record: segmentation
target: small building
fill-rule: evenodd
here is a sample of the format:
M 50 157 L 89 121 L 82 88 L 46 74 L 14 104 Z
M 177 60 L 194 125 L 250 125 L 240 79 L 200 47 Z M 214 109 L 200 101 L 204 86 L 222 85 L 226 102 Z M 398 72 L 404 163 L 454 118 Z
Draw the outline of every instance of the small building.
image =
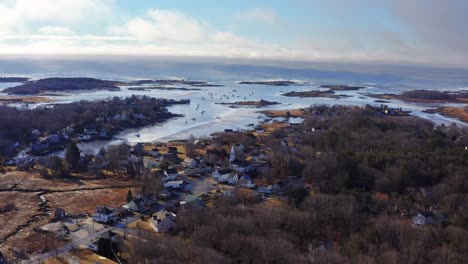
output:
M 93 220 L 97 222 L 104 223 L 108 223 L 114 221 L 115 212 L 112 210 L 104 206 L 99 206 L 96 208 L 96 212 L 93 216 Z
M 179 156 L 178 158 L 177 154 L 173 153 L 164 153 L 166 154 L 162 154 L 162 159 L 160 159 L 171 163 L 179 163 L 180 161 Z
M 67 215 L 65 211 L 61 208 L 56 208 L 54 212 L 54 220 L 60 220 L 66 217 Z
M 164 169 L 163 175 L 164 173 L 163 181 L 171 181 L 175 180 L 179 177 L 179 173 L 178 173 L 177 169 L 173 168 L 169 168 L 165 170 Z
M 154 215 L 152 223 L 156 232 L 167 232 L 174 228 L 175 226 L 176 215 L 173 213 L 166 210 L 161 210 Z
M 200 164 L 200 161 L 198 159 L 188 158 L 188 157 L 184 159 L 183 164 L 184 165 L 188 167 L 192 167 L 191 168 L 195 167 Z
M 421 212 L 412 217 L 412 220 L 411 220 L 414 225 L 420 226 L 429 225 L 438 226 L 442 225 L 442 217 L 430 211 L 425 211 L 427 212 Z
M 183 180 L 179 180 L 177 181 L 169 181 L 164 183 L 163 186 L 165 188 L 171 188 L 175 190 L 181 190 L 183 186 L 184 182 Z
M 130 202 L 129 203 L 122 206 L 122 209 L 131 211 L 136 212 L 141 212 L 145 210 L 146 210 L 146 203 L 142 197 L 135 199 Z
M 204 206 L 204 203 L 198 196 L 194 195 L 187 195 L 184 201 L 181 202 L 181 205 L 191 208 L 199 208 Z
M 230 168 L 240 173 L 242 173 L 246 172 L 249 165 L 249 162 L 248 162 L 244 160 L 236 159 L 232 161 L 229 166 Z
M 178 154 L 178 150 L 177 147 L 168 147 L 168 153 Z
M 214 180 L 221 183 L 228 182 L 228 180 L 233 173 L 234 175 L 234 171 L 232 169 L 228 168 L 227 169 L 215 170 L 212 175 Z
M 91 136 L 96 135 L 98 134 L 98 130 L 97 132 L 96 128 L 90 127 L 89 128 L 85 128 L 84 131 L 84 133 Z

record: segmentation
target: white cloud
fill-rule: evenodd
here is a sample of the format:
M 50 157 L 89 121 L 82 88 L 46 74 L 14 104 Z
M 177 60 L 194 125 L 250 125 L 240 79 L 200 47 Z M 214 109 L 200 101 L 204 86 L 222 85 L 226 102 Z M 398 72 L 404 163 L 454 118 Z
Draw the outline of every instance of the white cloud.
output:
M 94 23 L 103 19 L 111 15 L 111 7 L 114 0 L 18 0 L 14 1 L 7 1 L 0 4 L 0 35 L 30 33 L 35 30 L 36 25 L 41 23 L 45 25 L 43 30 L 47 31 L 49 29 L 68 26 L 82 26 L 87 23 Z
M 55 26 L 46 26 L 39 28 L 38 32 L 41 34 L 48 35 L 74 35 L 75 33 L 70 29 L 65 27 Z
M 199 41 L 205 38 L 205 29 L 201 22 L 194 18 L 185 15 L 177 11 L 154 9 L 150 9 L 145 18 L 136 18 L 132 19 L 124 25 L 111 28 L 111 33 L 119 35 L 127 35 L 144 42 L 173 41 L 181 41 L 186 42 Z

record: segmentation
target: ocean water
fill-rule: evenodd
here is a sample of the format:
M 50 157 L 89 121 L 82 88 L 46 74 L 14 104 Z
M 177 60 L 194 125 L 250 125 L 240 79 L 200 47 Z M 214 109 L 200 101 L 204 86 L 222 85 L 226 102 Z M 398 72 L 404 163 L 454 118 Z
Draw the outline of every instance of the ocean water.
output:
M 62 59 L 45 57 L 43 58 L 28 58 L 0 59 L 0 76 L 25 76 L 38 79 L 48 77 L 91 77 L 104 79 L 125 81 L 143 79 L 159 79 L 178 78 L 197 81 L 206 81 L 224 87 L 202 87 L 200 91 L 161 90 L 133 91 L 121 86 L 121 91 L 94 91 L 68 93 L 60 96 L 54 96 L 55 103 L 65 103 L 80 100 L 96 100 L 109 99 L 115 96 L 124 97 L 134 95 L 146 95 L 160 98 L 191 99 L 191 105 L 176 105 L 169 108 L 171 112 L 182 114 L 185 116 L 173 119 L 163 124 L 121 132 L 113 142 L 97 142 L 87 143 L 81 146 L 95 150 L 107 145 L 119 143 L 121 138 L 132 144 L 139 142 L 164 141 L 187 138 L 191 135 L 198 137 L 208 136 L 212 133 L 226 129 L 245 129 L 258 122 L 262 115 L 257 111 L 269 109 L 289 109 L 305 107 L 315 104 L 363 105 L 367 104 L 380 105 L 374 99 L 365 95 L 369 93 L 400 93 L 404 91 L 416 89 L 428 89 L 453 91 L 468 90 L 468 69 L 399 65 L 335 63 L 276 62 L 209 59 L 126 58 L 122 57 L 108 58 L 72 58 Z M 362 90 L 337 92 L 351 96 L 343 99 L 317 98 L 298 98 L 281 96 L 282 92 L 316 89 L 325 84 L 344 84 L 366 86 Z M 437 104 L 406 103 L 393 99 L 388 105 L 392 107 L 401 107 L 415 115 L 432 120 L 436 123 L 467 125 L 462 122 L 435 114 L 422 113 L 423 110 L 438 106 Z M 232 108 L 218 103 L 262 99 L 282 103 L 261 109 L 247 108 Z M 239 81 L 258 81 L 260 80 L 294 80 L 304 84 L 284 87 L 261 85 L 240 85 Z M 16 85 L 0 83 L 0 94 L 3 89 Z

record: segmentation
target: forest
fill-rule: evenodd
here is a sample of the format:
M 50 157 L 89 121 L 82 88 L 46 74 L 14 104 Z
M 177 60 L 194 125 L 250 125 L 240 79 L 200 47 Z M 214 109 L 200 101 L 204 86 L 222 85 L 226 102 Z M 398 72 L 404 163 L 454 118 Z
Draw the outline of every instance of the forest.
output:
M 136 245 L 132 257 L 135 263 L 151 260 L 155 263 L 408 263 L 468 263 L 468 167 L 468 130 L 455 126 L 436 126 L 430 122 L 416 117 L 376 116 L 369 107 L 315 106 L 308 109 L 311 113 L 301 125 L 279 129 L 264 139 L 257 138 L 255 144 L 268 146 L 272 150 L 268 158 L 271 167 L 258 175 L 257 181 L 274 182 L 286 179 L 288 175 L 296 175 L 305 178 L 306 187 L 288 190 L 285 204 L 275 206 L 259 202 L 258 197 L 253 191 L 237 188 L 233 196 L 221 196 L 212 207 L 179 210 L 177 226 L 171 237 L 156 238 Z M 412 224 L 412 217 L 419 214 L 435 220 L 423 225 Z M 279 143 L 286 139 L 296 143 L 286 149 Z

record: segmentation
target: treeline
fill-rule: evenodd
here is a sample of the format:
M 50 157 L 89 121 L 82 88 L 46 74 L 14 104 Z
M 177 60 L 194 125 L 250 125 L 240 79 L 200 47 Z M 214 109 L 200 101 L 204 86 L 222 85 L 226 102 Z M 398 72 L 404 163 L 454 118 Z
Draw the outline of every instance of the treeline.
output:
M 15 152 L 15 142 L 19 142 L 23 146 L 31 143 L 37 140 L 37 136 L 32 133 L 35 129 L 43 135 L 47 135 L 65 132 L 71 136 L 75 135 L 83 132 L 85 128 L 92 128 L 97 130 L 104 129 L 111 133 L 130 127 L 137 127 L 152 123 L 161 122 L 178 115 L 172 114 L 166 111 L 166 107 L 171 104 L 168 100 L 152 98 L 144 96 L 143 97 L 131 96 L 133 97 L 122 99 L 115 97 L 111 100 L 103 101 L 83 101 L 65 104 L 58 104 L 51 106 L 40 107 L 33 109 L 19 109 L 6 106 L 0 104 L 0 157 L 10 155 Z

